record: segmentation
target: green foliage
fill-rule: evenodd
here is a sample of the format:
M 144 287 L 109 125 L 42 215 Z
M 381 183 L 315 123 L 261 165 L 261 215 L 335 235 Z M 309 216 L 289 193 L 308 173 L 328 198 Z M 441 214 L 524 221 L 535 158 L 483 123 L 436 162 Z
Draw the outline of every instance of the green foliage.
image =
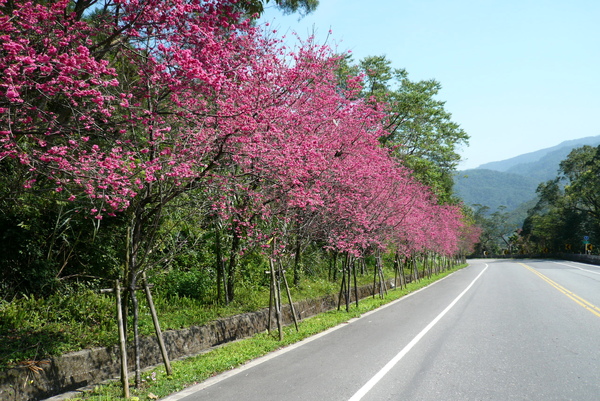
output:
M 24 296 L 10 301 L 0 301 L 0 336 L 3 340 L 0 344 L 0 359 L 3 363 L 0 369 L 23 360 L 40 360 L 47 357 L 96 346 L 108 346 L 117 344 L 117 337 L 114 295 L 101 293 L 83 288 L 79 289 L 73 288 L 67 292 L 44 297 Z M 176 329 L 205 324 L 218 318 L 258 310 L 269 305 L 269 285 L 259 285 L 251 281 L 241 281 L 236 299 L 225 306 L 216 304 L 214 298 L 198 296 L 195 285 L 200 282 L 199 287 L 211 281 L 202 275 L 207 272 L 200 269 L 191 269 L 187 271 L 172 270 L 168 273 L 159 275 L 159 281 L 150 277 L 150 281 L 155 284 L 153 291 L 155 305 L 163 330 Z M 293 301 L 317 298 L 329 294 L 338 294 L 340 282 L 333 282 L 323 277 L 305 277 L 297 287 L 290 287 Z M 140 304 L 140 335 L 152 335 L 154 329 L 145 297 L 140 293 L 138 297 Z M 371 285 L 373 278 L 373 259 L 364 274 L 358 274 L 358 285 Z M 394 277 L 392 255 L 385 255 L 384 275 L 389 278 Z M 283 303 L 289 302 L 284 292 Z M 327 275 L 327 270 L 323 267 L 322 274 Z M 132 316 L 130 312 L 129 316 L 130 328 Z M 406 270 L 404 274 L 409 275 L 411 270 Z M 174 295 L 178 291 L 183 295 Z
M 589 237 L 592 244 L 600 244 L 600 147 L 583 146 L 575 149 L 570 152 L 567 158 L 560 163 L 559 175 L 556 179 L 540 184 L 537 191 L 540 198 L 538 203 L 530 212 L 525 222 L 523 235 L 526 236 L 539 247 L 557 252 L 584 252 L 582 240 L 585 236 Z
M 210 272 L 200 269 L 195 269 L 188 271 L 184 271 L 175 269 L 170 271 L 162 277 L 158 287 L 163 294 L 167 297 L 172 297 L 189 298 L 201 300 L 208 300 L 213 286 L 214 280 L 211 276 Z
M 515 174 L 482 169 L 475 169 L 460 172 L 455 175 L 455 184 L 454 188 L 458 196 L 468 205 L 480 204 L 486 206 L 492 210 L 496 210 L 498 207 L 503 206 L 510 212 L 516 209 L 525 202 L 530 201 L 536 197 L 536 189 L 540 182 L 536 179 Z
M 359 72 L 364 74 L 365 80 L 362 96 L 368 101 L 372 99 L 385 102 L 388 106 L 386 119 L 384 122 L 388 135 L 380 139 L 383 145 L 393 150 L 396 157 L 411 170 L 418 180 L 432 189 L 441 203 L 452 203 L 456 200 L 452 197 L 453 174 L 460 159 L 457 148 L 468 143 L 469 136 L 452 119 L 452 114 L 445 110 L 445 102 L 436 99 L 442 85 L 435 80 L 411 81 L 406 70 L 392 68 L 391 61 L 384 56 L 371 56 L 363 59 L 355 66 L 350 65 L 351 61 L 348 57 L 342 61 L 338 74 L 341 86 L 347 86 L 345 79 L 349 74 Z
M 509 239 L 514 233 L 520 230 L 520 227 L 513 224 L 509 218 L 509 213 L 505 211 L 507 209 L 501 206 L 495 211 L 491 213 L 489 207 L 482 205 L 473 205 L 474 209 L 473 218 L 476 225 L 482 229 L 479 243 L 476 248 L 476 254 L 481 255 L 486 251 L 488 255 L 501 254 L 503 249 L 507 249 L 513 251 Z
M 316 10 L 319 4 L 319 0 L 274 0 L 273 3 L 285 14 L 290 14 L 298 12 L 302 15 L 306 15 Z M 267 7 L 271 1 L 269 0 L 252 0 L 245 2 L 241 5 L 247 13 L 251 15 L 255 13 L 262 14 L 266 5 Z
M 96 346 L 108 346 L 117 344 L 116 316 L 114 295 L 88 290 L 74 291 L 64 294 L 56 294 L 45 297 L 26 296 L 10 301 L 0 301 L 0 337 L 4 338 L 0 343 L 0 369 L 22 360 L 40 360 L 47 357 Z M 240 285 L 237 299 L 226 306 L 215 305 L 210 297 L 203 299 L 194 291 L 193 282 L 207 283 L 200 270 L 185 272 L 174 270 L 164 275 L 154 288 L 154 300 L 162 328 L 166 330 L 201 325 L 218 318 L 258 310 L 269 305 L 269 288 L 251 285 Z M 295 301 L 336 293 L 339 284 L 320 279 L 303 281 L 301 288 L 292 288 L 292 296 Z M 153 326 L 145 298 L 140 293 L 140 334 L 150 336 L 153 332 Z M 189 292 L 192 296 L 173 294 L 173 291 Z
M 100 279 L 114 277 L 120 262 L 118 255 L 122 246 L 115 234 L 121 230 L 121 222 L 118 218 L 107 219 L 103 221 L 104 230 L 99 230 L 97 222 L 87 218 L 77 211 L 77 205 L 63 201 L 55 193 L 48 191 L 41 195 L 33 192 L 5 193 L 7 200 L 0 209 L 0 285 L 3 300 L 24 295 L 49 295 L 85 284 L 92 287 L 98 284 Z M 9 189 L 0 182 L 0 191 Z M 18 197 L 16 201 L 10 198 L 14 196 Z
M 560 165 L 560 170 L 563 176 L 563 180 L 567 181 L 564 191 L 569 207 L 587 214 L 594 220 L 600 220 L 600 145 L 596 148 L 589 146 L 583 146 L 572 151 L 567 158 Z
M 114 301 L 109 297 L 88 290 L 66 296 L 58 294 L 43 298 L 25 297 L 8 302 L 0 303 L 0 337 L 4 338 L 0 343 L 0 369 L 21 360 L 39 360 L 51 356 L 90 347 L 117 344 Z

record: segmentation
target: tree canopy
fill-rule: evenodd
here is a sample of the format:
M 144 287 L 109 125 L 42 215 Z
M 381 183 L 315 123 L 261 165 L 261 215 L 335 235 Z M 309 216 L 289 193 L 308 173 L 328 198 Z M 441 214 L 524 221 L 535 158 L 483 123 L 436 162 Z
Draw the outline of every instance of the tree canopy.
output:
M 451 194 L 445 178 L 456 162 L 455 146 L 466 141 L 466 136 L 443 109 L 443 102 L 433 99 L 440 87 L 436 81 L 410 82 L 405 71 L 393 70 L 385 58 L 369 58 L 352 68 L 329 48 L 307 40 L 290 49 L 274 38 L 266 37 L 245 12 L 258 2 L 177 0 L 168 2 L 127 0 L 31 2 L 0 0 L 0 72 L 0 168 L 7 173 L 2 189 L 2 202 L 11 206 L 3 224 L 17 233 L 29 224 L 20 219 L 34 217 L 10 203 L 21 199 L 43 207 L 55 227 L 46 231 L 60 244 L 61 253 L 46 252 L 49 274 L 59 278 L 72 268 L 72 274 L 126 279 L 130 289 L 149 267 L 166 266 L 172 259 L 164 239 L 169 231 L 184 232 L 185 221 L 173 218 L 184 211 L 206 230 L 223 232 L 229 255 L 218 252 L 216 265 L 232 297 L 238 257 L 250 248 L 262 248 L 269 239 L 279 237 L 277 253 L 289 252 L 299 235 L 306 241 L 319 241 L 323 249 L 360 255 L 370 249 L 390 249 L 409 256 L 426 250 L 448 255 L 457 254 L 464 225 L 461 209 L 446 202 Z M 123 240 L 111 255 L 111 268 L 90 272 L 94 252 L 88 253 L 91 265 L 75 261 L 72 235 L 91 239 L 100 238 L 103 227 L 113 227 Z M 276 4 L 289 10 L 313 10 L 317 3 L 312 1 L 281 1 Z M 173 244 L 179 250 L 184 242 L 181 234 Z M 18 263 L 29 271 L 35 264 Z M 94 229 L 81 235 L 86 224 Z M 44 198 L 36 202 L 31 194 Z
M 437 80 L 410 81 L 407 70 L 392 68 L 392 62 L 384 56 L 370 56 L 361 60 L 354 66 L 349 60 L 343 70 L 347 73 L 360 74 L 365 81 L 361 96 L 376 107 L 381 107 L 385 115 L 384 126 L 385 134 L 380 137 L 381 144 L 393 150 L 394 155 L 413 171 L 418 180 L 432 188 L 441 200 L 445 202 L 451 201 L 453 180 L 451 173 L 455 170 L 460 159 L 458 148 L 468 144 L 468 135 L 457 123 L 453 122 L 451 114 L 444 108 L 446 102 L 436 99 L 442 86 Z
M 131 310 L 136 366 L 136 384 L 140 383 L 137 288 L 149 271 L 158 276 L 177 267 L 209 278 L 217 289 L 216 302 L 231 302 L 235 298 L 238 280 L 247 279 L 257 285 L 265 280 L 261 263 L 255 263 L 252 271 L 239 262 L 252 256 L 269 262 L 294 259 L 296 273 L 302 247 L 308 244 L 325 254 L 361 257 L 388 251 L 397 261 L 427 254 L 449 259 L 470 254 L 478 233 L 457 205 L 449 202 L 450 188 L 444 180 L 456 163 L 455 146 L 467 138 L 434 98 L 440 86 L 435 81 L 412 83 L 403 70 L 393 72 L 399 88 L 391 88 L 388 61 L 367 58 L 354 73 L 333 50 L 308 39 L 291 48 L 261 30 L 250 13 L 267 2 L 235 0 L 76 0 L 36 1 L 0 0 L 0 233 L 0 288 L 7 299 L 29 294 L 44 294 L 123 282 Z M 317 1 L 275 1 L 283 10 L 311 12 Z
M 271 0 L 250 0 L 238 3 L 239 7 L 249 15 L 256 13 L 258 14 L 262 14 L 267 6 L 274 3 L 276 7 L 286 14 L 299 13 L 302 15 L 306 15 L 316 10 L 319 4 L 319 0 L 274 0 L 271 4 Z
M 528 236 L 532 242 L 545 249 L 556 251 L 580 251 L 584 250 L 583 238 L 587 237 L 589 243 L 598 245 L 600 233 L 600 147 L 594 147 L 586 145 L 572 150 L 567 157 L 560 164 L 559 173 L 556 179 L 540 184 L 537 190 L 540 199 L 536 206 L 531 210 L 525 222 L 523 235 Z

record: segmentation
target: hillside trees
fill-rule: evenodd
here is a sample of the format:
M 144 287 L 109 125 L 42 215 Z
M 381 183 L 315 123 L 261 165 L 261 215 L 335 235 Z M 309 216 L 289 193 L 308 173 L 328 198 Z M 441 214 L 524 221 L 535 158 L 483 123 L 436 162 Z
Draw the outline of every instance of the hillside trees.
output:
M 475 224 L 481 231 L 476 250 L 478 254 L 500 254 L 503 249 L 510 249 L 510 244 L 508 239 L 517 229 L 517 227 L 512 226 L 509 218 L 509 213 L 505 211 L 506 207 L 502 206 L 498 207 L 495 211 L 490 212 L 490 207 L 478 204 L 473 205 L 473 219 Z
M 599 196 L 600 186 L 600 148 L 586 145 L 572 150 L 567 157 L 560 163 L 559 174 L 556 179 L 540 184 L 537 190 L 540 199 L 536 206 L 531 210 L 524 224 L 523 235 L 527 236 L 541 248 L 547 248 L 554 251 L 583 251 L 582 238 L 588 236 L 593 244 L 597 244 L 600 233 L 600 200 Z
M 445 102 L 436 99 L 442 85 L 434 80 L 413 81 L 409 79 L 407 70 L 392 68 L 391 61 L 384 56 L 370 56 L 359 61 L 357 65 L 346 66 L 344 70 L 364 74 L 364 87 L 361 95 L 369 101 L 383 106 L 386 114 L 384 125 L 386 133 L 380 139 L 383 145 L 394 150 L 394 155 L 413 171 L 418 180 L 432 188 L 441 202 L 452 202 L 452 174 L 460 159 L 458 147 L 468 144 L 468 136 L 452 118 L 451 114 L 444 108 Z

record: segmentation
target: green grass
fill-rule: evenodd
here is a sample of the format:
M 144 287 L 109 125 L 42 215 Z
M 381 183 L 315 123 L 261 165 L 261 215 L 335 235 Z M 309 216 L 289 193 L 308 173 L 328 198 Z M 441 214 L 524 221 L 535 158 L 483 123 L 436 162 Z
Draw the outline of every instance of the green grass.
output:
M 11 367 L 20 362 L 30 360 L 36 361 L 91 347 L 116 345 L 118 341 L 115 313 L 114 296 L 89 290 L 67 295 L 58 294 L 45 298 L 28 297 L 8 302 L 0 302 L 0 370 Z M 154 300 L 163 330 L 177 329 L 204 324 L 222 317 L 258 310 L 269 305 L 269 288 L 247 288 L 241 287 L 238 292 L 236 301 L 224 306 L 204 303 L 199 300 L 190 298 L 168 298 L 155 295 Z M 298 289 L 292 289 L 292 299 L 296 301 L 335 292 L 338 284 L 320 280 L 307 281 Z M 154 335 L 154 328 L 149 311 L 146 305 L 145 297 L 140 296 L 140 335 Z
M 107 294 L 102 294 L 89 290 L 68 294 L 58 294 L 45 298 L 27 297 L 8 302 L 0 302 L 0 370 L 12 367 L 23 361 L 37 361 L 86 348 L 116 345 L 118 341 L 114 296 Z M 238 285 L 235 301 L 226 306 L 205 303 L 197 299 L 182 297 L 166 297 L 156 293 L 153 297 L 163 331 L 202 325 L 220 318 L 258 310 L 269 306 L 269 287 Z M 321 279 L 305 279 L 299 287 L 291 289 L 293 301 L 298 301 L 337 293 L 340 284 Z M 154 335 L 154 328 L 145 297 L 139 294 L 140 306 L 140 318 L 139 329 L 142 336 Z M 359 285 L 369 284 L 373 277 L 365 276 L 359 278 Z M 288 303 L 285 291 L 281 301 Z
M 404 296 L 409 293 L 426 286 L 465 266 L 461 265 L 440 274 L 409 284 L 406 288 L 390 290 L 384 298 L 366 298 L 360 301 L 357 308 L 353 303 L 349 312 L 336 310 L 328 312 L 303 320 L 297 332 L 293 325 L 285 327 L 283 341 L 279 341 L 278 333 L 260 333 L 250 338 L 227 344 L 197 356 L 178 361 L 172 363 L 173 375 L 167 377 L 164 367 L 158 367 L 143 374 L 144 381 L 139 389 L 131 388 L 131 396 L 144 400 L 163 397 L 205 380 L 215 375 L 235 368 L 249 361 L 341 324 Z M 115 381 L 105 385 L 98 385 L 92 390 L 83 393 L 75 399 L 83 400 L 104 401 L 121 399 L 123 391 L 119 381 Z

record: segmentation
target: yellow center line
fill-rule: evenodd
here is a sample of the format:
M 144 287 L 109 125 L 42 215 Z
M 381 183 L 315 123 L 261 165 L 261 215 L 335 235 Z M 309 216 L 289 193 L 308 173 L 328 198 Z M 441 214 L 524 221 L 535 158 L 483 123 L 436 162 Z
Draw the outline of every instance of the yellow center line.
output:
M 541 273 L 529 266 L 522 263 L 518 263 L 540 277 L 541 278 L 559 291 L 564 294 L 578 304 L 591 312 L 600 318 L 600 308 L 596 306 L 560 285 Z

